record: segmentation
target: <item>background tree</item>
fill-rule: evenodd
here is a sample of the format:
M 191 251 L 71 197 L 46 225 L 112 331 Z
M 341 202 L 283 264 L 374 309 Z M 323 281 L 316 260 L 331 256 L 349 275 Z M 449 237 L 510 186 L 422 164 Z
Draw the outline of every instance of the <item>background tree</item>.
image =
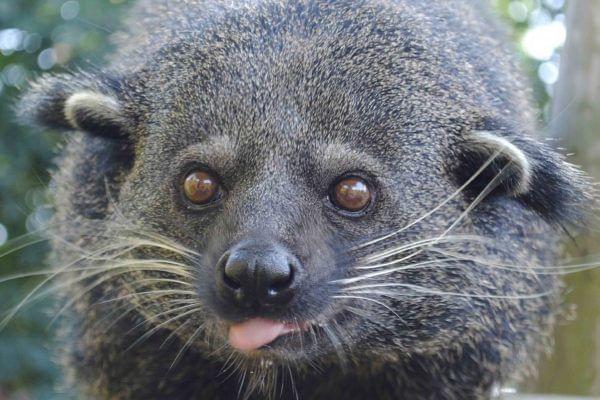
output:
M 599 182 L 600 178 L 600 0 L 574 0 L 568 3 L 566 23 L 568 35 L 561 57 L 560 76 L 554 92 L 552 116 L 548 131 L 549 135 L 574 154 L 570 161 L 579 164 Z M 561 327 L 556 334 L 555 356 L 542 365 L 540 379 L 536 386 L 546 391 L 555 392 L 587 393 L 600 396 L 600 269 L 570 276 L 566 279 L 568 287 L 573 289 L 566 300 L 577 306 L 577 319 L 572 323 Z M 597 261 L 600 253 L 600 239 L 597 234 L 577 239 L 578 246 L 569 251 L 584 262 Z

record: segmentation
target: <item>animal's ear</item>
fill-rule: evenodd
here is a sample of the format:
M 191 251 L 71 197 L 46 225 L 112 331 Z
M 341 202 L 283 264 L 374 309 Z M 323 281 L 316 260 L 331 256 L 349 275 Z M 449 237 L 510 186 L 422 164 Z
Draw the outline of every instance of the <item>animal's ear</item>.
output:
M 23 121 L 39 126 L 62 130 L 76 130 L 83 131 L 95 136 L 117 139 L 127 137 L 127 124 L 119 94 L 119 84 L 117 80 L 82 73 L 71 75 L 53 75 L 45 76 L 30 85 L 16 106 L 17 113 Z
M 468 182 L 467 191 L 479 193 L 487 188 L 496 194 L 500 193 L 512 196 L 523 194 L 529 191 L 532 179 L 532 165 L 525 153 L 508 139 L 492 132 L 484 131 L 475 131 L 470 133 L 464 142 L 460 144 L 458 153 L 459 161 L 458 169 L 459 179 L 463 184 Z
M 564 225 L 579 225 L 586 224 L 595 199 L 591 182 L 587 176 L 574 166 L 565 161 L 564 157 L 530 137 L 525 135 L 514 136 L 494 131 L 473 131 L 459 144 L 457 153 L 459 161 L 456 168 L 458 179 L 461 184 L 469 183 L 464 192 L 474 196 L 487 189 L 491 189 L 490 196 L 505 195 L 517 199 L 543 216 L 547 221 Z

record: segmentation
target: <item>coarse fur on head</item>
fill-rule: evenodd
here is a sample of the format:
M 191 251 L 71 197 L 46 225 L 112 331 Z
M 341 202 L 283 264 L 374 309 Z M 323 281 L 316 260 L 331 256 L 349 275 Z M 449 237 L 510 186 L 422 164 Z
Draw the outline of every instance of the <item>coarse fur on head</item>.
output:
M 244 398 L 463 399 L 488 397 L 493 385 L 529 372 L 539 352 L 546 347 L 561 298 L 555 265 L 565 230 L 582 226 L 591 197 L 586 177 L 549 148 L 532 138 L 536 127 L 521 74 L 490 12 L 477 1 L 396 0 L 392 1 L 263 0 L 231 2 L 190 0 L 140 0 L 132 9 L 124 31 L 116 35 L 117 50 L 103 72 L 45 76 L 30 87 L 19 104 L 19 113 L 34 124 L 73 132 L 54 176 L 56 208 L 52 234 L 59 281 L 71 310 L 64 322 L 65 353 L 62 359 L 72 381 L 87 396 L 103 398 Z M 216 283 L 221 256 L 248 242 L 282 248 L 302 265 L 294 298 L 283 307 L 239 309 L 222 300 Z M 256 317 L 295 326 L 290 333 L 252 351 L 239 351 L 228 342 L 228 330 Z M 332 202 L 332 186 L 348 175 L 368 183 L 372 203 L 360 212 L 345 212 Z M 221 189 L 213 202 L 200 206 L 187 201 L 182 191 L 187 174 L 200 169 L 217 177 Z

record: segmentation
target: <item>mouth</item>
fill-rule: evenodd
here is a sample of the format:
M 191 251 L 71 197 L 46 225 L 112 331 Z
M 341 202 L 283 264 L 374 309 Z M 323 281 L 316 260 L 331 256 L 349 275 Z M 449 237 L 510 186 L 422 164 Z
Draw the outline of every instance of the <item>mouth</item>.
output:
M 229 326 L 228 340 L 230 345 L 237 350 L 245 352 L 253 351 L 274 343 L 280 338 L 296 333 L 303 334 L 307 332 L 313 327 L 318 327 L 321 325 L 317 322 L 289 323 L 260 318 L 253 318 L 246 321 Z

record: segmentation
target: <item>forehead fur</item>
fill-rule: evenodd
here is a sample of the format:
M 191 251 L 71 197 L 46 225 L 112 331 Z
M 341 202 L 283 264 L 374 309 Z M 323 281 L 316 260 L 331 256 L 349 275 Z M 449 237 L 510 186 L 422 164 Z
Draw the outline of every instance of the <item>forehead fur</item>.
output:
M 456 127 L 475 125 L 484 117 L 508 119 L 526 130 L 532 128 L 527 105 L 520 102 L 522 87 L 515 79 L 515 67 L 503 44 L 493 39 L 496 32 L 483 18 L 462 18 L 464 13 L 473 13 L 474 3 L 463 1 L 405 1 L 356 3 L 317 1 L 248 2 L 234 8 L 203 1 L 202 7 L 192 7 L 182 2 L 170 2 L 169 18 L 186 18 L 179 24 L 162 21 L 154 34 L 138 30 L 134 21 L 131 36 L 118 39 L 123 43 L 134 38 L 139 43 L 149 43 L 143 54 L 125 45 L 116 57 L 115 68 L 137 71 L 131 78 L 131 102 L 149 126 L 162 130 L 168 125 L 179 133 L 244 136 L 247 131 L 260 132 L 263 142 L 272 145 L 288 140 L 312 142 L 317 138 L 356 142 L 368 136 L 371 145 L 386 147 L 407 139 L 406 132 L 430 131 L 435 126 Z M 485 57 L 473 55 L 483 43 L 495 50 Z M 438 37 L 433 31 L 452 32 L 453 38 Z M 161 47 L 152 46 L 153 36 L 161 34 Z M 447 28 L 460 23 L 464 29 Z M 207 12 L 195 16 L 199 9 Z

